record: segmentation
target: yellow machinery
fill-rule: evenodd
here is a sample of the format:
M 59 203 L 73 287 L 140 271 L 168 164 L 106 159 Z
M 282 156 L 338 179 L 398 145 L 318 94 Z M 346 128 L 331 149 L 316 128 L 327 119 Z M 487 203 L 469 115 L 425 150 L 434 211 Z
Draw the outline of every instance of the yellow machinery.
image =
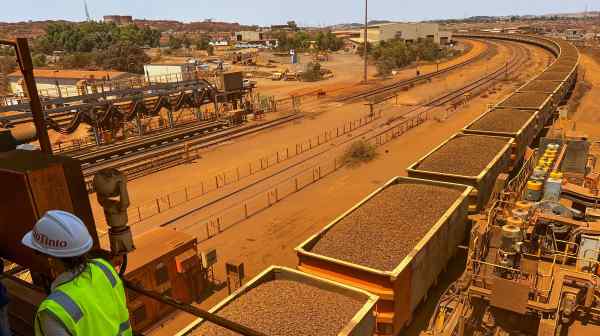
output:
M 543 336 L 566 335 L 600 335 L 600 219 L 596 203 L 589 203 L 590 199 L 598 199 L 597 191 L 585 187 L 572 171 L 583 167 L 585 176 L 593 171 L 595 163 L 582 148 L 587 147 L 577 138 L 564 139 L 542 139 L 537 155 L 531 157 L 498 197 L 491 201 L 485 214 L 474 217 L 465 272 L 445 293 L 440 300 L 425 335 L 534 335 Z

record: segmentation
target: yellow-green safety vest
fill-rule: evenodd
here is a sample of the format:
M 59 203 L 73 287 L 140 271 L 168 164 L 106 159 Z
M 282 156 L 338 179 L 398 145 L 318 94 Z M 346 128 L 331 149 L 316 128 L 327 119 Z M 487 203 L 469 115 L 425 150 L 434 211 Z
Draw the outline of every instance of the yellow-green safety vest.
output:
M 129 315 L 123 283 L 114 269 L 109 263 L 101 259 L 93 259 L 87 265 L 83 272 L 70 281 L 60 285 L 46 298 L 38 308 L 38 314 L 43 311 L 49 312 L 62 322 L 72 336 L 85 336 L 89 335 L 98 336 L 132 336 L 132 331 L 129 321 Z M 35 336 L 45 336 L 39 324 L 39 320 L 36 316 L 35 325 Z

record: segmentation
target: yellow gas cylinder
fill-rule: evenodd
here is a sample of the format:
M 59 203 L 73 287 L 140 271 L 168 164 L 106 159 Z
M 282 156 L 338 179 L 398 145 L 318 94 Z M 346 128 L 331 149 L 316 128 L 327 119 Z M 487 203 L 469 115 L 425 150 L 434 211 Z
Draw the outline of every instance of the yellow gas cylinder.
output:
M 538 165 L 538 166 L 535 167 L 532 173 L 531 178 L 532 180 L 541 181 L 545 180 L 548 171 L 548 167 Z
M 543 183 L 540 181 L 531 180 L 527 182 L 527 187 L 526 200 L 534 202 L 536 202 L 540 200 L 542 195 Z
M 554 161 L 555 159 L 555 155 L 550 155 L 545 153 L 542 157 L 542 160 L 549 161 Z

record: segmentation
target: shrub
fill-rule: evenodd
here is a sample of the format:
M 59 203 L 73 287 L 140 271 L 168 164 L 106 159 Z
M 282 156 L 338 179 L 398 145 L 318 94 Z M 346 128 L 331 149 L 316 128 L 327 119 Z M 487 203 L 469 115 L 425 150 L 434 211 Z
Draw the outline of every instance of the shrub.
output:
M 350 145 L 350 146 L 344 154 L 342 158 L 344 163 L 350 166 L 355 166 L 361 163 L 367 162 L 371 161 L 377 156 L 376 147 L 363 140 L 358 140 Z

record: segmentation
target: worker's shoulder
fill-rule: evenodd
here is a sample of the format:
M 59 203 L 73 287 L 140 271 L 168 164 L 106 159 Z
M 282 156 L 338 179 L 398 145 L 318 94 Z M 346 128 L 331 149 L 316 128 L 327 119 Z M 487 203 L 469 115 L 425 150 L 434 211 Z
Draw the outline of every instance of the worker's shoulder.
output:
M 116 270 L 113 264 L 105 259 L 101 258 L 94 258 L 89 260 L 89 264 L 90 263 L 100 268 L 104 271 L 109 271 L 116 274 Z

